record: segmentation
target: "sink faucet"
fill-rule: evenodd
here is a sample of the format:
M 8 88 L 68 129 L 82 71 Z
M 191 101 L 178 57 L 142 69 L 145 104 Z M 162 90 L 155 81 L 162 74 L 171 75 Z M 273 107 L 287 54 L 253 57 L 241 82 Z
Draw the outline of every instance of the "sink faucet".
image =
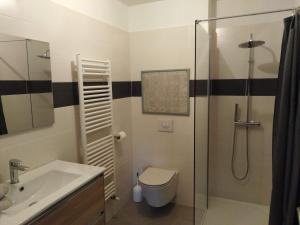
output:
M 22 161 L 17 159 L 12 159 L 9 161 L 10 177 L 10 183 L 13 184 L 19 183 L 19 176 L 18 171 L 24 171 L 28 169 L 29 167 L 22 165 Z

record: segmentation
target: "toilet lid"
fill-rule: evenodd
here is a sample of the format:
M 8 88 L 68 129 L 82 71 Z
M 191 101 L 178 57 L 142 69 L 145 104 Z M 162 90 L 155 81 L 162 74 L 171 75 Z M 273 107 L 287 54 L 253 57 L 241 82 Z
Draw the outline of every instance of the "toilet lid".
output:
M 157 186 L 163 185 L 169 182 L 176 173 L 176 171 L 167 170 L 163 169 L 155 168 L 149 167 L 151 168 L 148 168 L 143 172 L 139 178 L 139 181 L 144 184 L 146 185 Z

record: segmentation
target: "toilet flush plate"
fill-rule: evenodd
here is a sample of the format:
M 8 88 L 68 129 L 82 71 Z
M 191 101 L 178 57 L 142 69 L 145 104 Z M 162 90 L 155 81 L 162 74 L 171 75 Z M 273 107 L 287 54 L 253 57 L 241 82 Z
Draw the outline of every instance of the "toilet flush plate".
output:
M 158 121 L 159 126 L 158 127 L 158 131 L 161 132 L 170 132 L 170 133 L 174 132 L 174 121 L 170 119 L 163 119 L 162 121 L 162 119 Z

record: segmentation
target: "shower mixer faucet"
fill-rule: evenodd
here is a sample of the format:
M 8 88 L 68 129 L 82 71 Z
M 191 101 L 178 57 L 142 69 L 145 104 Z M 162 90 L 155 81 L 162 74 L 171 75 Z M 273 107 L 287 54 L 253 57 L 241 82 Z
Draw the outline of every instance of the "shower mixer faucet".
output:
M 249 120 L 243 121 L 238 119 L 238 114 L 239 104 L 235 104 L 234 121 L 234 125 L 238 127 L 259 127 L 261 125 L 260 121 Z

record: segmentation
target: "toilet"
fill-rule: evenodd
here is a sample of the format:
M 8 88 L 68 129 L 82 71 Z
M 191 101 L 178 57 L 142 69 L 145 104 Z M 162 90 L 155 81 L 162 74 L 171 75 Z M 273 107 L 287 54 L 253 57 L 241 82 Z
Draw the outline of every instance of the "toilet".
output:
M 148 204 L 153 207 L 161 207 L 166 205 L 172 201 L 176 195 L 177 186 L 178 172 L 173 170 L 169 170 L 157 168 L 149 167 L 141 174 L 139 178 L 139 182 L 142 187 L 142 192 L 143 196 Z

